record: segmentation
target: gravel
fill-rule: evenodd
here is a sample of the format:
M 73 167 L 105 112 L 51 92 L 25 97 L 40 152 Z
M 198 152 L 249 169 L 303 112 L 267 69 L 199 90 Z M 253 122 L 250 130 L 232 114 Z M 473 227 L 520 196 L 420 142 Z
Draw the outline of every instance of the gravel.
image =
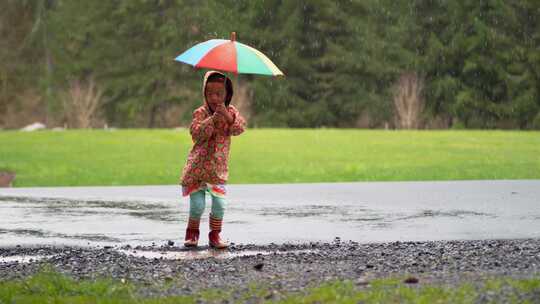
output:
M 409 242 L 399 242 L 362 244 L 354 242 L 343 242 L 337 237 L 333 242 L 325 243 L 251 245 L 247 244 L 234 244 L 226 251 L 232 258 L 213 257 L 202 259 L 191 259 L 173 260 L 162 258 L 146 258 L 129 255 L 124 252 L 177 252 L 187 252 L 183 247 L 177 247 L 171 242 L 162 245 L 111 247 L 20 247 L 0 248 L 0 261 L 6 257 L 35 255 L 45 257 L 22 263 L 16 261 L 0 262 L 0 280 L 24 278 L 35 273 L 45 265 L 51 265 L 58 271 L 78 279 L 92 279 L 100 277 L 131 281 L 144 287 L 139 290 L 144 295 L 192 294 L 207 288 L 232 288 L 238 290 L 246 289 L 252 284 L 261 284 L 278 293 L 299 291 L 307 287 L 338 279 L 352 280 L 359 288 L 369 287 L 369 282 L 375 278 L 398 277 L 406 284 L 419 285 L 430 283 L 453 285 L 465 282 L 476 282 L 480 279 L 504 276 L 523 278 L 538 277 L 540 266 L 540 239 Z M 259 252 L 246 256 L 237 256 L 249 252 Z M 203 246 L 202 251 L 210 250 Z

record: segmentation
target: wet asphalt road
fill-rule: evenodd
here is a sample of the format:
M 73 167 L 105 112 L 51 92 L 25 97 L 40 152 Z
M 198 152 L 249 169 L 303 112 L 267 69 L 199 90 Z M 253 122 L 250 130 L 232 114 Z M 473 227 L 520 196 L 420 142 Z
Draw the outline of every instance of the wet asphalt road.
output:
M 223 236 L 236 244 L 303 243 L 314 241 L 332 241 L 335 237 L 365 243 L 397 241 L 458 240 L 540 238 L 540 180 L 526 180 L 502 181 L 401 182 L 382 182 L 270 185 L 230 185 Z M 176 186 L 134 186 L 122 187 L 0 188 L 0 247 L 19 245 L 138 245 L 161 244 L 171 240 L 178 244 L 183 237 L 188 211 L 188 200 L 180 196 L 180 188 Z M 203 235 L 207 232 L 206 216 L 203 221 Z M 208 200 L 205 216 L 209 211 L 210 204 Z

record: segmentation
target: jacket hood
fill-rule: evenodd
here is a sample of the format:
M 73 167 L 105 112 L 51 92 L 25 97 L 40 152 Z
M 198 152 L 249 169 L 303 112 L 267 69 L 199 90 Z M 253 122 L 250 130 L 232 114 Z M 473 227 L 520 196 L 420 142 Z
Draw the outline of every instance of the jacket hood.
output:
M 216 71 L 208 71 L 205 75 L 204 77 L 202 91 L 204 102 L 209 111 L 212 112 L 209 106 L 208 105 L 205 94 L 205 91 L 209 77 L 214 74 L 217 74 L 222 76 L 225 77 L 225 87 L 226 91 L 225 104 L 227 106 L 229 106 L 233 96 L 233 85 L 231 79 L 229 78 L 224 74 L 220 72 Z

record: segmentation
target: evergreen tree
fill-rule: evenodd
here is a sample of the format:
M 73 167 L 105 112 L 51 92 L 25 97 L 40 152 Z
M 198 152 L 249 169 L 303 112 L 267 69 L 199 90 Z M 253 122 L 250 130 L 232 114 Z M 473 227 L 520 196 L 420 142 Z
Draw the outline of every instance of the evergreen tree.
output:
M 125 2 L 86 2 L 60 1 L 53 15 L 55 30 L 55 73 L 58 83 L 64 83 L 75 79 L 84 80 L 94 76 L 105 90 L 107 100 L 106 113 L 109 121 L 121 126 L 141 126 L 154 127 L 157 113 L 161 108 L 174 104 L 191 104 L 200 102 L 200 90 L 194 80 L 192 69 L 173 61 L 174 57 L 201 38 L 200 19 L 205 18 L 197 13 L 199 4 L 193 1 L 150 1 L 138 0 Z M 187 120 L 191 114 L 186 114 L 182 119 Z M 69 31 L 61 30 L 68 27 L 73 29 Z
M 0 32 L 2 37 L 0 51 L 0 126 L 4 123 L 4 115 L 8 105 L 17 107 L 21 106 L 20 97 L 27 91 L 38 93 L 43 74 L 45 81 L 50 73 L 50 64 L 47 40 L 48 34 L 46 14 L 54 5 L 54 1 L 50 0 L 29 1 L 17 0 L 7 0 L 0 3 Z M 44 98 L 45 102 L 43 112 L 48 113 L 48 99 Z
M 433 114 L 447 113 L 457 118 L 465 127 L 480 128 L 493 128 L 499 126 L 525 127 L 538 108 L 538 93 L 527 62 L 528 54 L 535 49 L 529 38 L 532 32 L 523 30 L 534 26 L 534 16 L 538 16 L 538 10 L 529 10 L 531 3 L 522 2 L 512 4 L 498 0 L 475 1 L 462 0 L 453 2 L 439 1 L 416 1 L 416 12 L 423 15 L 416 18 L 423 36 L 420 47 L 423 53 L 422 60 L 422 68 L 428 76 L 428 88 L 427 95 L 428 105 Z M 517 14 L 522 14 L 529 14 L 528 18 L 522 18 Z

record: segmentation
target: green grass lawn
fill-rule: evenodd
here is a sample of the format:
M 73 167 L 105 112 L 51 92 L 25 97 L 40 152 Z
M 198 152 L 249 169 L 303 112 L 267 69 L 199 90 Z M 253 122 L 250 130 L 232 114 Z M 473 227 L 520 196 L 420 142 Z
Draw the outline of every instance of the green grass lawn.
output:
M 253 303 L 263 303 L 267 302 L 278 303 L 476 303 L 481 299 L 487 303 L 538 303 L 540 291 L 540 278 L 524 279 L 498 278 L 475 283 L 475 285 L 464 283 L 454 287 L 432 285 L 410 286 L 395 278 L 375 280 L 363 288 L 357 288 L 351 281 L 337 281 L 312 288 L 300 293 L 276 294 L 262 286 L 249 286 L 246 291 L 239 292 L 232 290 L 205 290 L 193 295 L 142 298 L 137 294 L 138 287 L 129 282 L 125 282 L 103 279 L 92 281 L 77 281 L 54 272 L 47 271 L 23 280 L 0 281 L 0 303 L 198 303 L 202 302 L 219 303 L 243 303 L 249 301 Z M 154 286 L 166 294 L 169 285 Z
M 230 183 L 283 183 L 306 182 L 385 181 L 456 180 L 485 179 L 540 179 L 540 132 L 500 131 L 405 131 L 318 129 L 249 129 L 246 133 L 233 139 L 230 164 Z M 105 131 L 101 130 L 45 131 L 27 133 L 16 131 L 0 131 L 0 169 L 15 171 L 17 175 L 14 185 L 18 187 L 40 186 L 176 184 L 191 146 L 191 141 L 188 130 L 142 130 Z

